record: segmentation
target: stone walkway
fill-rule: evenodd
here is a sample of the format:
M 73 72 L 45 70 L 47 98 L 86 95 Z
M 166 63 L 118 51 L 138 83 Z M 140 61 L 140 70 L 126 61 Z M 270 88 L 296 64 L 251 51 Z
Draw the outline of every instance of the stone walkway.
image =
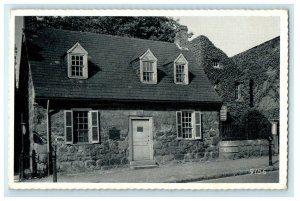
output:
M 71 173 L 58 173 L 58 182 L 80 182 L 97 183 L 101 182 L 110 183 L 132 183 L 138 183 L 142 182 L 151 183 L 160 183 L 189 182 L 205 180 L 237 175 L 249 174 L 251 169 L 260 168 L 265 169 L 268 171 L 278 170 L 279 163 L 278 162 L 278 157 L 274 156 L 273 159 L 274 166 L 268 166 L 268 157 L 251 158 L 245 159 L 216 161 L 212 162 L 194 162 L 181 164 L 165 165 L 150 169 L 143 169 L 133 170 L 129 168 L 124 168 L 108 170 L 100 170 L 87 172 Z M 29 180 L 29 182 L 52 182 L 52 177 L 48 177 L 46 178 Z

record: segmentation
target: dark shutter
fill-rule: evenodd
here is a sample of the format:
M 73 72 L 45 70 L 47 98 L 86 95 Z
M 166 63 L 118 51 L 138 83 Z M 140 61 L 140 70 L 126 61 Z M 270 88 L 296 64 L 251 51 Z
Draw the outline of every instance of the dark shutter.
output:
M 177 138 L 182 138 L 182 113 L 181 111 L 177 111 L 176 114 L 176 119 L 177 133 Z
M 73 142 L 73 112 L 70 110 L 65 110 L 64 114 L 65 118 L 64 117 L 65 121 L 65 143 L 68 144 L 72 144 Z
M 197 111 L 196 113 L 195 111 L 195 139 L 200 139 L 202 138 L 201 131 L 201 113 Z

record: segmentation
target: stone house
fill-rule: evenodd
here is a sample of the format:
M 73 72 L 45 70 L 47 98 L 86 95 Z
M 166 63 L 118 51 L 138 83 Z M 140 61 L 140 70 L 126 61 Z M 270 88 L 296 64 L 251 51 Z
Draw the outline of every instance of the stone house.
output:
M 279 90 L 280 48 L 280 37 L 275 38 L 232 57 L 228 57 L 223 51 L 218 48 L 205 36 L 199 36 L 189 42 L 181 41 L 188 49 L 194 53 L 196 59 L 205 72 L 207 76 L 214 88 L 223 100 L 223 106 L 227 115 L 226 119 L 221 119 L 220 123 L 221 137 L 224 139 L 246 139 L 265 138 L 265 136 L 270 135 L 271 129 L 271 122 L 279 119 Z M 187 30 L 183 28 L 182 35 L 187 35 Z
M 54 146 L 56 148 L 58 171 L 82 171 L 120 166 L 150 166 L 178 162 L 203 161 L 218 157 L 219 127 L 219 113 L 222 103 L 221 99 L 213 88 L 201 66 L 190 50 L 180 46 L 180 44 L 90 33 L 51 29 L 43 29 L 36 31 L 25 31 L 23 38 L 23 44 L 20 74 L 20 89 L 25 95 L 18 101 L 24 106 L 22 111 L 27 122 L 28 154 L 35 155 L 37 160 L 30 163 L 30 168 L 40 173 L 46 172 Z

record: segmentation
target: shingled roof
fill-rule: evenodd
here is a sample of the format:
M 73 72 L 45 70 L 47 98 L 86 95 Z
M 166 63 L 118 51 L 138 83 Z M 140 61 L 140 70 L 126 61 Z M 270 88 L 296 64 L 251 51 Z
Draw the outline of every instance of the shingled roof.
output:
M 203 70 L 198 64 L 190 51 L 181 50 L 173 43 L 99 34 L 55 29 L 43 29 L 33 33 L 29 32 L 25 34 L 28 56 L 33 84 L 36 98 L 47 98 L 52 99 L 56 98 L 73 99 L 122 100 L 151 101 L 179 101 L 206 103 L 220 103 L 221 99 L 213 89 Z M 78 41 L 88 53 L 88 68 L 89 74 L 88 79 L 73 79 L 68 77 L 66 58 L 66 52 Z M 149 48 L 158 60 L 157 64 L 158 72 L 158 80 L 157 84 L 144 84 L 140 82 L 139 77 L 134 70 L 132 66 L 132 59 L 137 55 L 141 55 Z M 173 65 L 169 63 L 170 58 L 176 58 L 181 52 L 189 62 L 189 79 L 190 83 L 187 85 L 175 85 L 173 79 Z

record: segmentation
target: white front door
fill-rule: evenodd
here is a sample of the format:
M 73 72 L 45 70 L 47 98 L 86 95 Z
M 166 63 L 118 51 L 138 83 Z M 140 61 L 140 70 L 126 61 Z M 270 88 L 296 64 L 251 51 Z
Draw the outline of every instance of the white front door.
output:
M 145 160 L 153 160 L 152 147 L 152 135 L 151 130 L 150 123 L 149 119 L 134 119 L 136 120 L 132 120 L 132 124 L 133 144 L 133 159 L 134 161 Z

